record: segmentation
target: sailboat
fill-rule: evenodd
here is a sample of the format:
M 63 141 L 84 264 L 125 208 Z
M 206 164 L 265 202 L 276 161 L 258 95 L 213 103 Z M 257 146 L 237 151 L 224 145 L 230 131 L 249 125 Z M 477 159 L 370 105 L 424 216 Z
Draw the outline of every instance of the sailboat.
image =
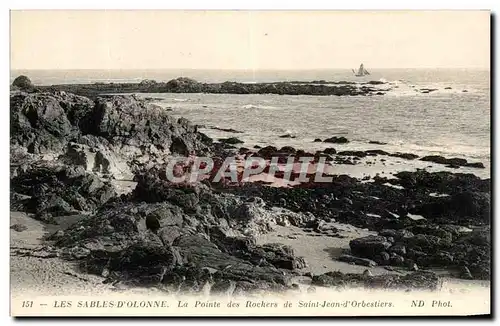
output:
M 356 72 L 353 68 L 352 70 L 355 76 L 357 77 L 361 77 L 366 75 L 370 75 L 370 73 L 365 69 L 363 64 L 361 64 L 358 71 Z

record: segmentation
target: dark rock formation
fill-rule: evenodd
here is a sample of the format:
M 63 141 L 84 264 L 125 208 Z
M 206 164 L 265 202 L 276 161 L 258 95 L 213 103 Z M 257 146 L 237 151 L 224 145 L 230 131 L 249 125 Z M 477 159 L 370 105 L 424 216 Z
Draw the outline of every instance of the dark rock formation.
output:
M 332 148 L 325 148 L 327 149 L 323 150 L 323 153 L 328 154 L 335 154 L 337 153 L 335 148 L 331 147 Z
M 31 166 L 20 172 L 11 180 L 11 188 L 13 192 L 28 196 L 12 204 L 23 207 L 25 211 L 36 214 L 37 217 L 50 222 L 50 217 L 54 216 L 78 214 L 92 212 L 117 195 L 112 186 L 100 180 L 97 176 L 85 172 L 82 168 L 57 165 L 39 165 Z
M 39 153 L 58 152 L 62 150 L 69 140 L 77 138 L 80 133 L 80 128 L 83 118 L 91 113 L 93 103 L 89 99 L 71 94 L 67 94 L 63 92 L 50 94 L 48 93 L 22 93 L 11 96 L 10 101 L 10 105 L 11 145 L 15 145 L 25 147 L 31 153 Z
M 367 155 L 367 153 L 363 151 L 341 151 L 336 153 L 338 154 L 336 155 L 345 156 L 349 156 L 360 157 L 360 158 L 368 156 Z
M 358 255 L 362 257 L 373 257 L 380 253 L 387 251 L 391 247 L 391 243 L 387 241 L 386 237 L 380 236 L 368 236 L 366 237 L 360 238 L 350 241 L 349 245 L 353 254 Z
M 21 75 L 20 75 L 13 81 L 12 86 L 18 87 L 19 89 L 28 91 L 33 89 L 35 87 L 34 86 L 31 81 L 27 76 Z
M 209 127 L 210 129 L 222 131 L 226 132 L 237 133 L 242 133 L 244 132 L 240 131 L 230 128 L 223 128 L 212 126 L 214 127 Z
M 46 90 L 61 90 L 93 98 L 95 98 L 103 94 L 118 93 L 204 93 L 227 94 L 268 94 L 291 95 L 306 95 L 327 96 L 332 95 L 343 96 L 368 95 L 378 93 L 377 89 L 365 86 L 359 87 L 353 83 L 345 82 L 334 82 L 326 84 L 319 84 L 308 82 L 289 82 L 257 83 L 256 84 L 231 82 L 227 81 L 222 83 L 202 83 L 186 77 L 181 77 L 165 82 L 118 83 L 104 83 L 42 86 L 41 89 Z
M 348 139 L 342 136 L 340 137 L 333 136 L 333 137 L 323 140 L 323 142 L 333 143 L 344 144 L 349 142 Z
M 456 158 L 452 158 L 448 159 L 444 157 L 435 155 L 429 155 L 431 156 L 426 156 L 421 158 L 420 161 L 425 161 L 432 162 L 440 164 L 447 165 L 450 167 L 458 167 L 462 166 L 467 167 L 481 168 L 485 168 L 483 163 L 480 162 L 470 163 L 465 159 Z
M 124 174 L 128 174 L 142 162 L 152 164 L 164 161 L 165 157 L 172 154 L 188 155 L 192 153 L 202 154 L 207 152 L 212 140 L 200 132 L 185 119 L 175 119 L 160 108 L 142 101 L 137 100 L 132 96 L 122 96 L 99 98 L 94 102 L 87 98 L 63 92 L 53 93 L 26 93 L 12 94 L 10 100 L 11 146 L 24 148 L 28 153 L 41 154 L 62 155 L 61 159 L 68 164 L 82 165 L 88 171 L 107 173 L 118 177 Z
M 195 272 L 195 283 L 189 285 L 189 289 L 199 289 L 200 281 L 214 283 L 221 280 L 242 281 L 249 282 L 252 289 L 262 287 L 271 289 L 278 284 L 285 288 L 288 277 L 281 270 L 293 270 L 305 267 L 304 259 L 295 256 L 290 247 L 279 244 L 269 244 L 257 247 L 253 238 L 243 236 L 234 229 L 228 227 L 228 221 L 215 205 L 212 213 L 187 212 L 171 201 L 155 203 L 112 203 L 95 215 L 78 223 L 62 235 L 55 234 L 50 238 L 56 241 L 57 246 L 65 248 L 84 248 L 85 253 L 81 265 L 86 271 L 100 275 L 107 274 L 114 281 L 144 285 L 159 284 L 182 284 L 180 280 Z M 205 275 L 207 269 L 212 271 L 210 275 Z M 200 280 L 202 274 L 209 278 Z M 233 221 L 240 217 L 234 216 Z
M 229 138 L 222 138 L 218 140 L 221 142 L 227 144 L 235 145 L 236 144 L 241 144 L 244 142 L 235 137 L 231 137 Z
M 168 180 L 164 169 L 173 155 L 215 153 L 216 168 L 229 154 L 253 155 L 268 159 L 276 155 L 280 162 L 307 156 L 335 163 L 354 164 L 364 156 L 386 155 L 415 159 L 413 154 L 390 153 L 380 150 L 336 152 L 333 147 L 313 154 L 287 146 L 278 149 L 270 145 L 255 151 L 245 148 L 228 149 L 228 144 L 214 143 L 185 119 L 174 119 L 163 110 L 131 96 L 113 96 L 90 99 L 62 92 L 16 93 L 11 94 L 11 146 L 17 150 L 11 151 L 11 207 L 32 213 L 46 221 L 68 214 L 86 214 L 66 230 L 50 235 L 61 257 L 78 261 L 85 271 L 105 276 L 108 282 L 160 286 L 169 290 L 199 292 L 208 288 L 211 293 L 226 294 L 292 289 L 291 277 L 307 266 L 306 259 L 296 256 L 290 246 L 276 243 L 257 245 L 255 240 L 257 235 L 273 230 L 276 225 L 306 227 L 318 233 L 338 233 L 336 229 L 327 230 L 326 222 L 333 220 L 376 231 L 378 235 L 351 240 L 352 255 L 342 255 L 339 260 L 366 266 L 392 265 L 416 270 L 436 266 L 459 270 L 462 277 L 487 279 L 490 275 L 490 180 L 483 180 L 471 174 L 431 173 L 422 170 L 396 173 L 394 180 L 378 176 L 365 183 L 346 175 L 335 175 L 331 183 L 304 183 L 294 187 L 280 188 L 237 182 L 216 182 L 211 178 L 195 184 L 173 183 Z M 305 89 L 313 93 L 322 89 L 294 83 L 251 85 L 235 83 L 205 84 L 183 78 L 165 83 L 142 82 L 141 89 L 163 91 L 197 91 L 246 93 L 257 92 L 299 92 Z M 434 274 L 419 271 L 405 276 L 350 275 L 332 272 L 313 277 L 313 284 L 331 286 L 349 283 L 369 287 L 436 288 L 437 278 Z M 132 171 L 137 185 L 130 194 L 118 196 L 108 179 L 123 168 Z M 107 85 L 78 86 L 80 90 L 109 90 Z M 43 161 L 40 154 L 55 154 L 57 161 Z M 325 142 L 347 143 L 346 137 L 332 137 Z M 333 86 L 339 91 L 348 89 L 346 85 Z M 454 159 L 453 164 L 471 164 Z M 469 231 L 461 227 L 483 227 Z M 238 143 L 236 138 L 229 138 L 229 143 Z M 123 91 L 129 86 L 116 85 Z
M 344 254 L 339 257 L 338 260 L 343 262 L 352 263 L 358 265 L 364 266 L 371 267 L 377 266 L 377 263 L 375 261 L 365 258 L 361 258 L 349 255 Z
M 394 154 L 389 154 L 389 156 L 401 158 L 409 160 L 413 160 L 419 157 L 418 155 L 410 153 L 392 153 Z
M 435 273 L 423 271 L 419 271 L 408 274 L 404 276 L 400 275 L 387 275 L 373 276 L 357 274 L 346 274 L 339 272 L 329 272 L 324 274 L 312 276 L 312 284 L 314 285 L 330 287 L 337 287 L 341 288 L 348 287 L 376 288 L 406 290 L 423 289 L 432 290 L 437 290 L 439 286 L 439 278 Z
M 488 225 L 490 217 L 490 180 L 483 180 L 471 174 L 454 174 L 447 172 L 439 172 L 431 173 L 421 170 L 415 172 L 401 172 L 394 175 L 397 179 L 380 178 L 375 183 L 360 183 L 357 179 L 346 176 L 334 176 L 332 184 L 304 184 L 290 189 L 266 188 L 249 185 L 229 190 L 234 193 L 258 196 L 273 205 L 285 207 L 298 212 L 313 212 L 318 219 L 331 219 L 380 232 L 380 236 L 358 239 L 351 243 L 352 255 L 372 260 L 381 265 L 392 264 L 411 268 L 439 266 L 453 269 L 463 264 L 476 267 L 469 268 L 474 278 L 488 278 L 490 253 L 487 249 L 489 245 L 487 240 L 480 246 L 469 242 L 458 245 L 457 240 L 467 234 L 460 230 L 460 225 Z M 475 254 L 465 255 L 459 262 L 455 257 L 459 249 Z M 417 220 L 409 217 L 408 214 L 421 215 L 425 219 Z M 385 186 L 386 182 L 403 187 L 399 189 Z M 433 193 L 446 194 L 448 196 L 434 196 Z
M 111 98 L 101 98 L 97 99 L 91 115 L 87 116 L 86 124 L 82 131 L 105 138 L 113 144 L 133 145 L 139 147 L 148 147 L 152 145 L 160 149 L 169 149 L 171 153 L 186 155 L 201 151 L 206 147 L 202 141 L 202 136 L 197 132 L 196 127 L 184 118 L 176 119 L 169 115 L 162 109 L 137 100 L 131 96 L 116 96 Z

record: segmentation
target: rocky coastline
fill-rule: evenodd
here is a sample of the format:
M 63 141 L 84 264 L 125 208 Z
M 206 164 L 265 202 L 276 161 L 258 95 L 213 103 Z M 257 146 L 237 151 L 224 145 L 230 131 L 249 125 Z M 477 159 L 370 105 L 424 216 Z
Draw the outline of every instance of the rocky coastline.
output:
M 48 234 L 42 249 L 22 251 L 26 255 L 43 255 L 76 262 L 82 272 L 103 276 L 112 285 L 153 286 L 167 291 L 196 293 L 204 290 L 214 294 L 230 294 L 297 290 L 299 278 L 309 279 L 309 292 L 318 286 L 335 287 L 356 286 L 368 288 L 438 289 L 439 278 L 432 268 L 446 269 L 452 276 L 466 279 L 489 280 L 491 276 L 490 179 L 482 179 L 472 174 L 418 170 L 399 172 L 391 178 L 377 176 L 363 180 L 344 175 L 332 175 L 332 183 L 307 182 L 288 187 L 273 187 L 263 182 L 237 183 L 224 179 L 217 183 L 209 179 L 192 185 L 171 183 L 164 175 L 164 168 L 173 157 L 194 155 L 223 158 L 233 156 L 269 158 L 279 156 L 284 158 L 307 156 L 326 159 L 327 164 L 351 164 L 362 156 L 383 156 L 436 162 L 444 165 L 484 168 L 480 162 L 468 162 L 459 158 L 419 157 L 410 153 L 389 153 L 381 150 L 363 151 L 338 151 L 333 148 L 312 154 L 292 147 L 243 149 L 238 141 L 222 142 L 211 139 L 187 120 L 173 118 L 168 111 L 130 95 L 99 96 L 106 93 L 160 92 L 256 93 L 331 95 L 369 95 L 375 92 L 368 86 L 360 88 L 350 85 L 300 85 L 296 83 L 242 84 L 235 83 L 205 84 L 185 79 L 178 79 L 165 83 L 66 85 L 39 87 L 28 84 L 15 86 L 10 95 L 11 155 L 11 211 L 25 212 L 33 218 L 48 224 L 56 224 L 71 216 L 80 216 L 69 228 Z M 257 244 L 256 237 L 272 231 L 278 226 L 294 226 L 312 234 L 342 237 L 342 231 L 332 226 L 334 221 L 370 231 L 372 235 L 350 239 L 348 250 L 331 259 L 367 267 L 364 274 L 327 271 L 318 275 L 303 271 L 308 265 L 308 257 L 298 257 L 291 246 L 278 243 Z M 369 270 L 378 265 L 394 273 L 374 276 Z M 324 142 L 345 144 L 349 140 L 332 137 Z M 121 180 L 135 185 L 125 190 L 119 186 Z M 12 232 L 23 232 L 22 226 L 15 226 Z
M 63 91 L 87 97 L 94 99 L 99 96 L 107 94 L 138 93 L 200 93 L 223 94 L 268 94 L 293 95 L 338 96 L 360 96 L 383 95 L 391 89 L 389 86 L 380 88 L 388 83 L 377 81 L 371 81 L 360 83 L 345 81 L 336 82 L 318 81 L 309 81 L 301 82 L 297 81 L 260 83 L 245 83 L 228 81 L 221 83 L 204 83 L 185 77 L 181 77 L 165 82 L 159 82 L 152 80 L 144 80 L 139 83 L 102 83 L 80 84 L 70 84 L 43 86 L 25 85 L 23 80 L 14 81 L 14 86 L 19 86 L 25 90 L 38 91 L 44 92 Z

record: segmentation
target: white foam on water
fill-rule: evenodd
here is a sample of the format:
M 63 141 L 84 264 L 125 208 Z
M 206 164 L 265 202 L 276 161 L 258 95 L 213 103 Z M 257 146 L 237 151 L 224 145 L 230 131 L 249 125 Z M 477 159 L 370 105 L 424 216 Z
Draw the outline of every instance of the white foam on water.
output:
M 258 105 L 251 104 L 248 104 L 244 105 L 240 108 L 247 109 L 262 109 L 266 110 L 270 109 L 274 109 L 278 108 L 274 106 Z

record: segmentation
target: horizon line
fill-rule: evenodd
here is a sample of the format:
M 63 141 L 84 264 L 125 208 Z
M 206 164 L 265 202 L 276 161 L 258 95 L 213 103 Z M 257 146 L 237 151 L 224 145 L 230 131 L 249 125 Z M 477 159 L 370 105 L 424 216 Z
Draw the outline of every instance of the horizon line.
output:
M 335 67 L 330 67 L 326 68 L 314 68 L 294 69 L 272 68 L 261 69 L 245 68 L 10 68 L 10 71 L 45 71 L 49 70 L 64 71 L 104 70 L 113 71 L 126 71 L 167 70 L 198 70 L 231 71 L 303 71 L 326 70 L 350 70 L 353 68 Z M 443 67 L 427 66 L 425 67 L 370 67 L 370 69 L 446 69 L 453 69 L 464 70 L 468 69 L 483 70 L 490 70 L 492 67 L 480 67 L 476 66 L 458 67 L 445 66 Z

